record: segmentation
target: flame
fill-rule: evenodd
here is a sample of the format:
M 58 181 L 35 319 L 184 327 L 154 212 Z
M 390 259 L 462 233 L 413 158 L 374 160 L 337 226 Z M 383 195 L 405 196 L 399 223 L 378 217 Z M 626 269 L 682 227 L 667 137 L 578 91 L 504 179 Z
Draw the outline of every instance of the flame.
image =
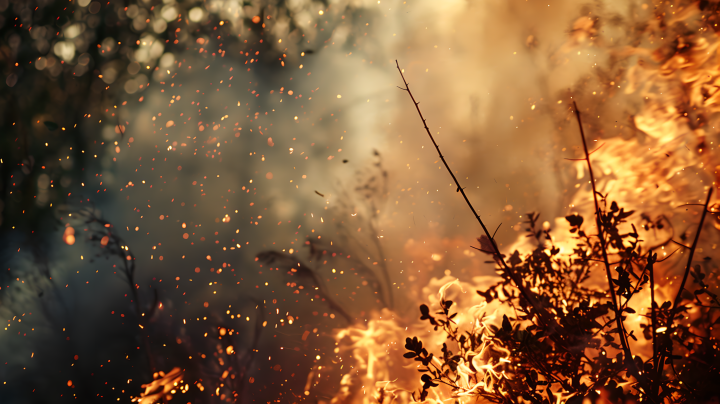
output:
M 403 368 L 406 364 L 402 359 L 402 346 L 398 345 L 398 341 L 402 341 L 407 332 L 400 319 L 394 318 L 394 314 L 385 309 L 369 320 L 366 326 L 352 326 L 339 331 L 337 335 L 339 358 L 354 358 L 353 371 L 346 372 L 341 381 L 339 393 L 333 398 L 333 403 L 351 401 L 365 404 L 378 403 L 370 394 L 362 394 L 367 385 L 367 390 L 373 392 L 372 386 L 381 386 L 386 390 L 398 395 L 404 401 L 408 401 L 407 391 L 412 390 L 411 383 L 411 378 L 389 381 L 393 374 L 407 375 Z
M 137 402 L 141 404 L 153 404 L 159 402 L 170 401 L 175 392 L 180 391 L 186 391 L 189 387 L 186 385 L 182 387 L 182 381 L 184 374 L 180 368 L 176 367 L 166 374 L 161 371 L 154 374 L 154 380 L 150 383 L 141 385 L 146 390 L 138 397 L 134 397 L 131 402 Z
M 331 403 L 350 402 L 369 404 L 378 404 L 378 391 L 384 403 L 412 401 L 411 392 L 417 389 L 417 362 L 413 363 L 403 358 L 404 349 L 402 341 L 409 335 L 421 335 L 429 348 L 440 348 L 445 339 L 441 333 L 429 333 L 433 328 L 413 315 L 411 320 L 399 316 L 384 308 L 380 313 L 376 313 L 365 325 L 355 325 L 339 330 L 336 336 L 338 361 L 352 364 L 352 368 L 344 374 L 339 391 Z M 454 393 L 448 388 L 435 389 L 428 400 L 439 403 L 451 398 L 456 398 L 464 402 L 470 402 L 472 392 L 478 389 L 488 389 L 505 376 L 499 369 L 502 365 L 502 361 L 491 363 L 486 360 L 491 349 L 496 354 L 504 349 L 492 344 L 491 340 L 482 332 L 489 323 L 497 323 L 499 308 L 496 302 L 488 304 L 474 291 L 478 288 L 489 287 L 497 278 L 490 276 L 475 277 L 471 282 L 463 282 L 448 275 L 440 279 L 432 278 L 422 291 L 426 297 L 425 301 L 438 308 L 441 299 L 453 300 L 459 307 L 470 308 L 459 313 L 455 320 L 466 329 L 483 336 L 481 350 L 471 353 L 472 357 L 462 361 L 458 368 L 463 388 Z M 509 352 L 504 352 L 500 360 L 509 358 Z

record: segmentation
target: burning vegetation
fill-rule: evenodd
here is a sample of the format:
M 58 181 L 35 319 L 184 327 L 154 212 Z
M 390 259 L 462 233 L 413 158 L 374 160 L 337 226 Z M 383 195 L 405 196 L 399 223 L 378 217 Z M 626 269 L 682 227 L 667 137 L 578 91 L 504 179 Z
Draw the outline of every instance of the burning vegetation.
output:
M 713 188 L 708 189 L 691 246 L 679 245 L 687 256 L 687 262 L 674 299 L 658 303 L 655 298 L 656 285 L 669 288 L 673 282 L 656 284 L 655 265 L 671 257 L 658 260 L 658 254 L 643 244 L 644 233 L 653 231 L 653 227 L 642 225 L 640 231 L 631 221 L 635 211 L 627 211 L 597 189 L 580 115 L 575 102 L 573 108 L 578 121 L 594 202 L 594 226 L 585 224 L 584 217 L 576 214 L 567 216 L 572 249 L 562 254 L 548 225 L 538 229 L 539 214 L 527 214 L 527 236 L 535 246 L 523 254 L 516 250 L 509 255 L 503 254 L 473 207 L 441 153 L 403 76 L 405 91 L 409 94 L 438 153 L 485 233 L 474 248 L 492 257 L 500 278 L 495 284 L 476 292 L 485 301 L 472 307 L 469 318 L 458 317 L 459 309 L 444 294 L 452 282 L 440 288 L 439 311 L 432 312 L 427 304 L 420 305 L 421 321 L 427 321 L 443 342 L 439 353 L 429 351 L 418 337 L 406 337 L 404 357 L 418 362 L 422 389 L 411 397 L 421 402 L 430 399 L 442 401 L 444 397 L 506 403 L 525 401 L 535 403 L 601 401 L 608 402 L 714 402 L 719 398 L 715 382 L 720 380 L 720 353 L 715 326 L 719 318 L 720 300 L 704 280 L 718 277 L 711 257 L 693 261 L 706 215 L 717 213 L 717 206 L 710 206 Z M 500 304 L 492 317 L 502 316 L 500 324 L 486 317 L 485 308 L 497 298 Z M 596 273 L 604 271 L 607 288 L 599 286 Z M 642 330 L 641 343 L 629 323 L 636 323 Z M 694 279 L 694 285 L 687 284 L 689 275 Z

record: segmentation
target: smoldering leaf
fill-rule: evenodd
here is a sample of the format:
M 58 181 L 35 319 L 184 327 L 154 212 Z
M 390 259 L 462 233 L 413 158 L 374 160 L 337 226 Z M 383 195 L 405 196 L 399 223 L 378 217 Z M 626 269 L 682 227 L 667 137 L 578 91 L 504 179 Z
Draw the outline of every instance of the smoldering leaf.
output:
M 513 254 L 510 256 L 509 261 L 509 262 L 513 268 L 514 267 L 522 263 L 522 259 L 520 257 L 518 250 L 515 250 Z
M 490 254 L 494 254 L 495 249 L 494 248 L 492 242 L 486 235 L 483 235 L 477 238 L 477 239 L 480 244 L 480 246 L 479 250 L 486 253 Z

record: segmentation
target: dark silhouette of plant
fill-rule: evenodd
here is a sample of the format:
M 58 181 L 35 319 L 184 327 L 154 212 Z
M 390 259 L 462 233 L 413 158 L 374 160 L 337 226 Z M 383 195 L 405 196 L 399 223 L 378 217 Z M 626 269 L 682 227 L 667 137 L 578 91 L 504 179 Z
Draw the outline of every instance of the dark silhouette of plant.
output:
M 257 257 L 264 263 L 283 266 L 288 276 L 297 278 L 297 282 L 308 282 L 310 286 L 321 298 L 321 300 L 327 303 L 330 309 L 338 313 L 349 323 L 353 322 L 352 318 L 341 305 L 336 302 L 330 295 L 325 284 L 314 270 L 300 262 L 290 255 L 275 251 L 260 252 Z
M 119 262 L 120 273 L 129 286 L 136 318 L 139 326 L 138 336 L 142 339 L 149 368 L 153 374 L 154 381 L 142 386 L 147 390 L 134 400 L 142 403 L 167 402 L 171 400 L 173 392 L 189 393 L 184 397 L 203 397 L 202 392 L 208 388 L 210 393 L 220 388 L 225 396 L 236 398 L 243 395 L 250 371 L 257 352 L 265 321 L 263 302 L 255 299 L 250 299 L 245 303 L 253 305 L 257 313 L 254 323 L 251 327 L 236 329 L 232 326 L 218 322 L 217 331 L 218 344 L 212 348 L 213 354 L 203 358 L 199 363 L 183 359 L 194 353 L 198 347 L 205 345 L 206 341 L 195 341 L 184 344 L 181 348 L 183 354 L 175 356 L 170 362 L 176 367 L 168 373 L 172 378 L 164 375 L 158 362 L 160 358 L 152 347 L 165 339 L 182 341 L 175 335 L 162 336 L 150 329 L 159 306 L 158 289 L 153 289 L 152 300 L 149 304 L 139 292 L 136 277 L 135 257 L 130 248 L 117 233 L 113 224 L 97 215 L 93 206 L 72 210 L 72 216 L 86 227 L 88 233 L 87 240 L 97 246 L 95 257 Z M 166 383 L 176 383 L 184 377 L 187 381 L 191 375 L 194 380 L 199 382 L 203 389 L 193 389 L 183 388 L 182 384 L 171 389 Z M 63 214 L 68 212 L 62 209 Z
M 309 287 L 330 309 L 338 314 L 349 323 L 354 323 L 357 319 L 355 314 L 348 310 L 340 299 L 340 295 L 327 277 L 325 265 L 328 259 L 338 259 L 343 260 L 342 266 L 359 277 L 358 282 L 369 287 L 381 307 L 393 308 L 393 300 L 390 277 L 377 228 L 379 210 L 387 195 L 387 171 L 383 168 L 380 152 L 373 151 L 374 160 L 370 168 L 356 172 L 356 182 L 351 191 L 341 187 L 334 213 L 336 217 L 348 217 L 360 223 L 360 227 L 365 229 L 363 234 L 348 230 L 349 226 L 343 220 L 336 224 L 336 241 L 332 243 L 309 239 L 304 242 L 309 249 L 307 259 L 303 260 L 287 253 L 272 250 L 260 252 L 256 258 L 263 263 L 282 267 L 291 285 Z M 373 256 L 375 266 L 355 256 L 356 255 Z
M 148 327 L 151 320 L 155 314 L 158 306 L 158 289 L 153 289 L 152 301 L 149 305 L 141 303 L 141 297 L 138 291 L 139 287 L 136 282 L 136 273 L 135 256 L 125 241 L 120 237 L 111 223 L 96 214 L 93 206 L 85 208 L 81 208 L 74 211 L 75 217 L 80 219 L 87 228 L 89 234 L 88 241 L 98 244 L 99 249 L 95 256 L 98 258 L 102 257 L 119 261 L 121 274 L 129 286 L 136 318 L 138 322 L 149 366 L 152 372 L 157 372 L 156 362 L 152 351 Z M 61 209 L 60 213 L 65 213 L 65 209 Z

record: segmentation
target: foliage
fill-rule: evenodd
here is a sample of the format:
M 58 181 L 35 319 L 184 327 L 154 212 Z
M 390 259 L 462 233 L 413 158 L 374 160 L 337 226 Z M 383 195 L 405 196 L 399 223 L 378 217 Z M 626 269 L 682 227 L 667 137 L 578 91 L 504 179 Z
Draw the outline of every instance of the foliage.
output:
M 572 254 L 561 254 L 553 243 L 550 229 L 538 230 L 536 226 L 538 215 L 528 214 L 527 233 L 536 243 L 535 250 L 523 256 L 516 249 L 510 257 L 511 270 L 520 275 L 523 284 L 515 285 L 510 277 L 500 272 L 502 279 L 490 289 L 476 292 L 490 302 L 496 299 L 515 310 L 515 315 L 503 315 L 501 327 L 479 321 L 477 328 L 463 333 L 454 321 L 453 302 L 442 300 L 440 310 L 431 314 L 427 305 L 420 306 L 421 318 L 448 337 L 440 355 L 434 356 L 425 349 L 418 338 L 407 338 L 405 357 L 420 361 L 423 386 L 418 397 L 422 402 L 439 383 L 450 386 L 457 395 L 467 392 L 494 402 L 516 402 L 521 398 L 534 403 L 555 402 L 557 396 L 579 403 L 585 397 L 597 397 L 597 390 L 606 389 L 614 399 L 660 402 L 707 402 L 718 397 L 713 382 L 720 378 L 720 358 L 714 326 L 718 320 L 718 296 L 709 291 L 700 264 L 691 271 L 697 284 L 690 293 L 681 294 L 681 304 L 675 311 L 671 302 L 655 303 L 642 314 L 644 334 L 640 336 L 616 326 L 614 303 L 605 291 L 583 285 L 602 260 L 599 238 L 587 229 L 581 216 L 567 216 L 571 232 L 577 242 Z M 643 252 L 636 229 L 622 231 L 622 225 L 633 212 L 626 212 L 613 201 L 608 209 L 602 209 L 601 215 L 615 273 L 612 279 L 624 325 L 628 314 L 634 314 L 650 305 L 636 298 L 639 292 L 649 287 L 658 253 Z M 644 360 L 640 356 L 626 357 L 619 340 L 623 338 L 636 339 L 654 340 L 655 355 Z M 532 305 L 520 292 L 521 288 L 532 292 L 539 305 Z M 477 355 L 494 368 L 483 372 L 478 367 Z M 702 301 L 699 296 L 709 294 L 710 302 Z M 658 368 L 666 359 L 669 367 Z M 652 325 L 668 324 L 667 328 Z
M 368 229 L 359 236 L 357 231 L 349 231 L 350 226 L 343 220 L 336 224 L 336 242 L 325 243 L 321 239 L 313 240 L 308 236 L 304 244 L 309 249 L 307 262 L 287 253 L 274 250 L 263 251 L 257 255 L 256 259 L 267 264 L 282 267 L 285 272 L 288 287 L 295 288 L 294 293 L 300 293 L 301 289 L 307 288 L 314 291 L 316 296 L 350 325 L 358 321 L 357 314 L 346 308 L 346 303 L 342 302 L 337 276 L 333 276 L 334 282 L 330 282 L 327 265 L 349 269 L 356 277 L 350 283 L 359 288 L 358 283 L 373 296 L 380 309 L 386 307 L 391 308 L 393 304 L 390 279 L 377 226 L 379 208 L 387 197 L 387 172 L 383 166 L 380 152 L 373 151 L 374 160 L 370 167 L 356 172 L 353 189 L 347 190 L 341 185 L 332 214 L 337 217 L 348 217 L 361 228 Z M 370 264 L 356 256 L 372 256 L 377 260 Z

